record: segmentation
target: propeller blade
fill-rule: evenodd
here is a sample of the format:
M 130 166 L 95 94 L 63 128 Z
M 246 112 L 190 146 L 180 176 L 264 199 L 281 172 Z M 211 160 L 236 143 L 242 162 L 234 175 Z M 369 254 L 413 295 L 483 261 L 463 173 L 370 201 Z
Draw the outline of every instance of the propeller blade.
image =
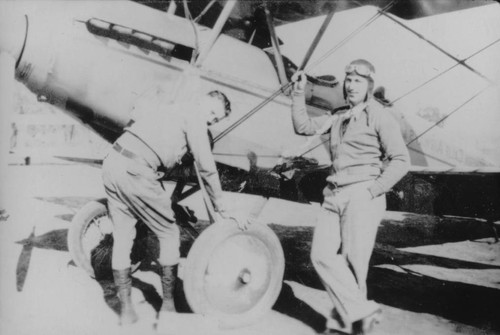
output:
M 35 227 L 33 227 L 33 230 L 28 238 L 17 243 L 25 244 L 24 245 L 18 260 L 16 271 L 16 281 L 17 291 L 20 292 L 23 290 L 27 275 L 30 263 L 33 247 L 32 241 L 35 236 Z

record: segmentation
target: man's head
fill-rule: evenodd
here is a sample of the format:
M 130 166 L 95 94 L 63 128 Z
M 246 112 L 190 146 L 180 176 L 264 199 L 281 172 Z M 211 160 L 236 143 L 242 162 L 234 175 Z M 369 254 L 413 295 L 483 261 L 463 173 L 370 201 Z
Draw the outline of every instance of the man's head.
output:
M 374 86 L 374 81 L 375 67 L 369 62 L 363 59 L 358 59 L 351 62 L 345 69 L 346 77 L 345 77 L 343 89 L 344 97 L 349 104 L 353 106 L 365 101 L 372 95 Z
M 205 114 L 207 119 L 207 124 L 212 125 L 220 121 L 226 117 L 230 114 L 231 110 L 230 102 L 225 94 L 219 91 L 215 90 L 210 92 L 200 100 L 200 106 Z

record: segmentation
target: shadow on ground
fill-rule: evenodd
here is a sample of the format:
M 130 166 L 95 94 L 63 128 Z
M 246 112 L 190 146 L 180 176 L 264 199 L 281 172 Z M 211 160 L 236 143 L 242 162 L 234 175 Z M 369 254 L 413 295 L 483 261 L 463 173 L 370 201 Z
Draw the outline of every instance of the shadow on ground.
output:
M 379 267 L 375 265 L 409 265 L 420 264 L 449 269 L 500 269 L 500 266 L 489 265 L 437 256 L 420 254 L 396 249 L 400 247 L 435 244 L 480 238 L 490 237 L 491 233 L 487 226 L 472 220 L 450 218 L 438 219 L 434 217 L 420 216 L 408 214 L 401 220 L 385 220 L 380 228 L 368 278 L 369 296 L 383 304 L 410 311 L 431 314 L 486 330 L 500 331 L 497 306 L 500 300 L 500 290 L 474 285 L 437 279 L 408 271 L 398 271 Z M 286 265 L 285 280 L 291 280 L 313 288 L 323 288 L 309 260 L 309 253 L 312 234 L 312 227 L 290 227 L 275 225 L 269 225 L 279 237 L 285 253 Z M 36 237 L 33 233 L 27 239 L 17 242 L 24 246 L 19 258 L 17 275 L 18 285 L 22 284 L 28 270 L 32 248 L 40 248 L 67 251 L 67 229 L 58 229 Z M 304 302 L 295 297 L 289 285 L 285 284 L 274 307 L 279 312 L 299 320 L 319 332 L 323 330 L 325 319 Z M 110 308 L 117 312 L 119 307 L 110 273 L 111 238 L 104 241 L 98 256 L 93 262 L 97 270 L 97 281 L 103 289 L 103 296 Z M 160 272 L 154 261 L 158 254 L 158 243 L 154 235 L 149 231 L 138 227 L 138 235 L 132 257 L 141 261 L 140 270 Z M 161 297 L 153 286 L 134 277 L 133 285 L 142 291 L 147 302 L 158 311 L 161 305 Z M 51 198 L 42 200 L 77 208 L 90 200 L 88 198 Z M 184 232 L 181 237 L 181 255 L 185 257 L 193 242 L 192 236 Z M 180 284 L 177 290 L 179 311 L 190 312 Z M 200 221 L 194 226 L 199 232 L 207 227 L 207 222 Z M 72 215 L 66 215 L 65 219 L 70 220 Z
M 500 291 L 496 289 L 457 282 L 445 281 L 419 274 L 403 273 L 381 268 L 371 267 L 368 279 L 369 296 L 380 303 L 402 309 L 420 313 L 426 313 L 440 316 L 447 319 L 474 326 L 483 330 L 500 330 L 500 320 L 498 316 L 498 304 L 500 300 Z
M 487 224 L 484 220 L 446 216 L 442 217 L 409 213 L 403 213 L 401 218 L 383 220 L 379 229 L 376 242 L 390 245 L 398 248 L 440 244 L 468 240 L 472 240 L 491 237 L 493 241 L 494 233 L 492 227 Z
M 385 226 L 380 229 L 372 258 L 368 279 L 369 297 L 382 304 L 409 311 L 436 315 L 451 320 L 477 327 L 483 330 L 500 330 L 500 320 L 497 316 L 500 297 L 500 290 L 486 287 L 438 279 L 407 271 L 398 272 L 390 269 L 375 267 L 377 265 L 429 265 L 437 268 L 482 270 L 500 269 L 500 266 L 491 265 L 456 259 L 399 250 L 394 246 L 381 243 L 380 241 L 395 240 L 397 235 L 410 233 L 418 228 L 417 222 L 412 222 L 408 228 L 399 223 L 393 225 L 388 221 L 384 221 Z M 324 289 L 309 259 L 309 253 L 312 236 L 312 227 L 289 227 L 270 225 L 279 237 L 285 252 L 286 265 L 285 280 L 295 281 L 309 287 Z M 425 245 L 436 242 L 438 243 L 456 241 L 466 236 L 470 230 L 475 238 L 491 236 L 487 226 L 468 221 L 464 226 L 462 219 L 455 223 L 449 218 L 442 227 L 431 232 L 420 230 L 420 236 L 430 236 L 422 241 L 412 238 L 413 245 Z M 308 323 L 313 329 L 318 329 L 318 323 Z M 426 229 L 426 224 L 420 224 L 421 229 Z M 387 238 L 386 234 L 392 234 L 391 239 Z
M 273 309 L 283 314 L 298 320 L 302 322 L 313 329 L 317 332 L 323 332 L 325 329 L 326 318 L 316 311 L 303 301 L 294 296 L 292 288 L 288 284 L 284 283 L 282 289 Z

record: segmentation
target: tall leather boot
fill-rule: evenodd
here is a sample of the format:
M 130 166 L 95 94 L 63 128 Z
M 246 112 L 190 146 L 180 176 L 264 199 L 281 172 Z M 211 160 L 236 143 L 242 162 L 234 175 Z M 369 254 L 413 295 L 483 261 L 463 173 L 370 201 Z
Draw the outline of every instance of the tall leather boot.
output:
M 162 272 L 161 280 L 163 293 L 163 301 L 162 306 L 160 312 L 176 312 L 174 301 L 174 292 L 177 276 L 177 265 L 170 266 L 162 266 L 161 270 Z
M 120 324 L 123 325 L 135 323 L 139 319 L 133 307 L 131 299 L 132 280 L 130 275 L 131 271 L 130 267 L 122 270 L 113 270 L 113 275 L 115 284 L 117 288 L 117 291 L 121 306 L 120 319 Z

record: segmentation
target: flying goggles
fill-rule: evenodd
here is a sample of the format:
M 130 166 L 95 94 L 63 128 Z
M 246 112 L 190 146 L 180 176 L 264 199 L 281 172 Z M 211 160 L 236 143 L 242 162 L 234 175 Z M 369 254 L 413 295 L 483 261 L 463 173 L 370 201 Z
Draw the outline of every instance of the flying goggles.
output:
M 346 75 L 353 74 L 353 73 L 359 75 L 363 77 L 372 79 L 373 80 L 375 79 L 374 76 L 375 73 L 367 66 L 363 64 L 350 64 L 346 66 L 345 71 Z

